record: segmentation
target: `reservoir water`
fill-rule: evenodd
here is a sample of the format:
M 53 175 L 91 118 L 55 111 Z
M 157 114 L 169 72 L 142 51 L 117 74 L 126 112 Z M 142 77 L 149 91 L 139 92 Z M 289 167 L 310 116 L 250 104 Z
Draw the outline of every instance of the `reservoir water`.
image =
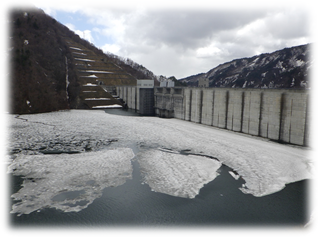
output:
M 159 226 L 163 225 L 176 226 L 263 226 L 304 226 L 308 221 L 309 179 L 289 184 L 282 190 L 273 194 L 260 197 L 242 193 L 239 189 L 245 181 L 241 178 L 236 180 L 229 174 L 230 168 L 223 164 L 219 170 L 220 175 L 201 189 L 199 194 L 193 199 L 183 198 L 152 191 L 148 185 L 143 183 L 138 158 L 136 156 L 132 161 L 132 179 L 128 179 L 125 183 L 116 187 L 108 187 L 103 190 L 102 196 L 96 199 L 86 208 L 78 212 L 65 212 L 51 208 L 44 208 L 39 211 L 21 215 L 10 214 L 10 222 L 14 227 L 35 226 L 101 226 L 105 227 L 114 226 Z M 17 192 L 21 187 L 23 177 L 10 175 L 12 183 L 11 193 Z M 126 112 L 121 110 L 108 110 L 105 112 L 126 116 L 132 116 L 137 115 L 130 111 Z M 130 147 L 136 155 L 139 149 L 137 145 L 132 143 Z M 67 197 L 56 196 L 56 199 L 62 199 Z M 73 192 L 66 195 L 79 195 Z

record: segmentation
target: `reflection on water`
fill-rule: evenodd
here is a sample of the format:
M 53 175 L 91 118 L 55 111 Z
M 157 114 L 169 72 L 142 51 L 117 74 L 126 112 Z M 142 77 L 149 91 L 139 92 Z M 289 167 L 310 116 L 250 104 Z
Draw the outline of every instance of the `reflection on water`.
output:
M 67 212 L 79 211 L 91 204 L 94 200 L 102 195 L 102 190 L 106 187 L 115 187 L 124 183 L 127 179 L 131 178 L 132 172 L 131 160 L 134 156 L 133 150 L 126 148 L 107 150 L 96 152 L 90 152 L 78 154 L 42 155 L 37 155 L 19 156 L 10 164 L 9 169 L 15 175 L 22 175 L 24 178 L 22 186 L 20 190 L 10 196 L 17 201 L 12 207 L 12 213 L 23 214 L 27 214 L 48 207 L 55 208 Z
M 307 209 L 306 202 L 308 181 L 302 181 L 287 185 L 285 189 L 277 193 L 259 198 L 249 195 L 244 194 L 238 189 L 245 182 L 242 179 L 236 180 L 229 174 L 230 168 L 223 166 L 219 169 L 220 174 L 216 179 L 205 185 L 194 199 L 176 197 L 161 193 L 153 192 L 148 185 L 142 183 L 142 178 L 138 162 L 135 157 L 132 163 L 133 167 L 132 178 L 127 180 L 124 184 L 116 187 L 108 187 L 103 189 L 102 196 L 94 200 L 94 202 L 79 212 L 71 212 L 67 213 L 51 208 L 47 208 L 43 209 L 38 212 L 33 212 L 27 215 L 17 216 L 11 213 L 12 223 L 16 225 L 63 225 L 67 226 L 72 225 L 90 226 L 137 225 L 213 225 L 251 225 L 255 224 L 260 225 L 268 224 L 273 225 L 304 225 L 307 221 Z M 67 195 L 82 195 L 83 191 L 72 192 L 68 192 Z M 76 203 L 76 205 L 85 205 L 85 203 Z M 65 198 L 60 195 L 54 198 Z M 20 182 L 18 178 L 15 182 Z

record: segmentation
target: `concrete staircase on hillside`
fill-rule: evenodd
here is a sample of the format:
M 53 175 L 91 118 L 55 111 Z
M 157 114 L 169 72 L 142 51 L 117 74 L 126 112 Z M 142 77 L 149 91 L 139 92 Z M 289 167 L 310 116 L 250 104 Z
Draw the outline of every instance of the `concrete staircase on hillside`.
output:
M 127 85 L 136 86 L 136 79 L 131 75 L 127 73 L 118 66 L 113 63 L 103 55 L 99 55 L 80 44 L 68 39 L 66 40 L 72 53 L 73 58 L 75 62 L 76 71 L 79 83 L 81 86 L 81 90 L 79 95 L 80 103 L 89 109 L 104 108 L 121 107 L 122 103 L 112 96 L 116 94 L 116 85 Z

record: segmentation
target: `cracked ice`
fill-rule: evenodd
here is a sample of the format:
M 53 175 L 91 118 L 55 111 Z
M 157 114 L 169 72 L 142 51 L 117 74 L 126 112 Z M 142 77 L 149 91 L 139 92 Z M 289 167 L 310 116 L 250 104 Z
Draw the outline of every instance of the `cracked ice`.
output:
M 182 197 L 194 198 L 199 192 L 203 185 L 213 180 L 218 175 L 217 171 L 221 164 L 229 166 L 246 181 L 240 191 L 257 196 L 263 196 L 279 191 L 284 188 L 285 184 L 311 178 L 311 162 L 308 149 L 284 145 L 253 137 L 177 119 L 166 120 L 155 117 L 131 117 L 108 114 L 103 111 L 72 110 L 32 115 L 21 115 L 18 119 L 10 114 L 11 128 L 10 126 L 11 139 L 9 150 L 14 153 L 11 157 L 9 169 L 14 175 L 22 175 L 26 178 L 21 189 L 11 197 L 21 201 L 13 206 L 12 212 L 26 214 L 44 207 L 52 207 L 66 211 L 79 211 L 86 207 L 101 195 L 101 190 L 106 187 L 119 185 L 124 183 L 126 179 L 131 177 L 132 169 L 130 160 L 134 155 L 128 144 L 139 144 L 140 151 L 136 156 L 145 182 L 155 191 Z M 77 154 L 42 155 L 40 150 L 52 141 L 59 141 L 59 150 L 67 150 L 71 147 L 83 153 Z M 91 148 L 89 152 L 84 152 L 83 145 L 89 139 Z M 200 154 L 200 156 L 179 154 L 183 150 L 191 150 L 191 154 Z M 69 146 L 63 148 L 63 138 Z M 216 157 L 218 161 L 203 156 Z M 174 152 L 163 152 L 163 148 Z M 117 141 L 110 143 L 98 141 L 112 141 Z M 73 145 L 72 140 L 78 141 Z M 64 198 L 69 196 L 73 198 Z

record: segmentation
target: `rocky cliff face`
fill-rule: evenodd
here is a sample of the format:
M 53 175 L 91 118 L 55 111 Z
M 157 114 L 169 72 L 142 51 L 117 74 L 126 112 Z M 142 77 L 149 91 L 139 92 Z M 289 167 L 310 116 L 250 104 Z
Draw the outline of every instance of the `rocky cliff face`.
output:
M 305 89 L 310 88 L 308 77 L 311 64 L 310 55 L 310 45 L 296 46 L 298 47 L 287 48 L 271 53 L 263 54 L 248 58 L 237 59 L 220 65 L 207 72 L 181 79 L 181 81 L 187 82 L 188 86 L 198 86 L 198 81 L 201 80 L 208 79 L 209 83 L 209 87 L 221 87 L 244 88 L 284 88 Z
M 97 85 L 109 86 L 120 85 L 136 85 L 136 78 L 150 78 L 156 80 L 154 75 L 148 70 L 131 61 L 127 62 L 114 55 L 105 54 L 99 49 L 87 41 L 81 38 L 73 32 L 39 9 L 14 9 L 11 13 L 9 18 L 10 40 L 10 47 L 9 51 L 10 59 L 10 74 L 8 79 L 10 80 L 10 113 L 24 114 L 27 113 L 39 113 L 74 108 L 91 108 L 95 106 L 100 106 L 102 102 L 109 104 L 114 104 L 115 102 L 110 94 L 105 90 Z M 88 84 L 94 86 L 94 90 L 88 90 Z

